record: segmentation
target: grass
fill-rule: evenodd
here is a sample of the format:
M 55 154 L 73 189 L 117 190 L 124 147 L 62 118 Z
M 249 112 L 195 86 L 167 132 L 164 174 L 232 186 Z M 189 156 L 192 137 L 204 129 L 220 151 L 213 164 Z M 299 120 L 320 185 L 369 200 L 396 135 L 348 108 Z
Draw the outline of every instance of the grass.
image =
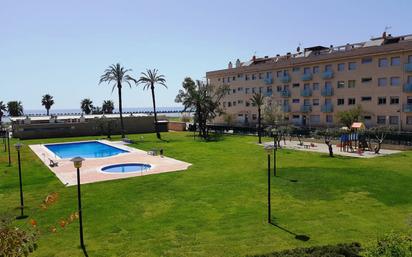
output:
M 225 136 L 215 142 L 194 141 L 191 133 L 164 133 L 163 137 L 170 142 L 157 141 L 154 134 L 144 134 L 144 141 L 132 146 L 140 149 L 163 148 L 166 155 L 194 164 L 187 171 L 161 174 L 92 184 L 82 186 L 85 242 L 89 256 L 241 256 L 266 253 L 290 248 L 358 241 L 365 245 L 375 240 L 377 236 L 394 230 L 403 231 L 409 230 L 412 222 L 412 175 L 411 168 L 412 152 L 371 159 L 356 159 L 344 157 L 330 158 L 323 154 L 286 150 L 278 151 L 279 178 L 272 179 L 272 219 L 279 226 L 293 233 L 310 236 L 310 240 L 306 242 L 296 240 L 294 236 L 275 226 L 268 225 L 266 215 L 267 184 L 266 169 L 266 155 L 254 136 Z M 39 248 L 32 256 L 83 256 L 78 247 L 78 226 L 75 222 L 62 229 L 58 226 L 58 221 L 77 209 L 76 187 L 65 188 L 40 160 L 25 146 L 22 155 L 26 212 L 37 221 L 42 234 L 39 240 Z M 17 165 L 14 150 L 12 167 L 7 167 L 7 156 L 0 147 L 0 204 L 2 211 L 18 215 L 19 198 Z M 39 207 L 43 199 L 51 192 L 59 192 L 59 200 L 45 211 Z M 25 145 L 37 143 L 58 142 L 90 139 L 94 137 L 55 139 L 22 141 Z M 56 234 L 49 232 L 49 228 L 54 225 L 58 227 Z M 130 138 L 139 140 L 141 135 L 131 135 Z M 288 179 L 297 179 L 298 183 L 291 183 Z M 17 225 L 28 221 L 17 221 Z

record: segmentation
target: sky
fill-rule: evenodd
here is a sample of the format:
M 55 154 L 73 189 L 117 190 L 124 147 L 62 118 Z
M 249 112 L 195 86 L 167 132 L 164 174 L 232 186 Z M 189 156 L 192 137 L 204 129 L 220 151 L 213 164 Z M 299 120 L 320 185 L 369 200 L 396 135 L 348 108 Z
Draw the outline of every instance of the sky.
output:
M 54 96 L 55 102 L 54 109 L 79 108 L 81 99 L 90 98 L 97 106 L 107 99 L 114 100 L 117 108 L 117 92 L 111 92 L 111 85 L 98 85 L 99 77 L 109 65 L 119 62 L 125 67 L 132 69 L 131 76 L 138 78 L 143 70 L 156 68 L 166 77 L 168 88 L 156 88 L 157 105 L 164 107 L 180 106 L 174 100 L 184 78 L 203 79 L 207 71 L 226 68 L 228 62 L 239 58 L 243 61 L 251 59 L 254 53 L 258 56 L 282 54 L 294 51 L 299 44 L 303 47 L 318 45 L 340 45 L 368 40 L 372 36 L 380 36 L 387 26 L 392 27 L 387 31 L 393 35 L 412 34 L 410 15 L 412 0 L 348 0 L 340 1 L 328 0 L 294 1 L 256 0 L 252 1 L 238 0 L 179 1 L 153 0 L 148 1 L 106 0 L 0 0 L 0 101 L 21 100 L 25 109 L 42 109 L 41 96 L 47 93 Z M 151 107 L 151 93 L 139 87 L 123 88 L 123 107 Z

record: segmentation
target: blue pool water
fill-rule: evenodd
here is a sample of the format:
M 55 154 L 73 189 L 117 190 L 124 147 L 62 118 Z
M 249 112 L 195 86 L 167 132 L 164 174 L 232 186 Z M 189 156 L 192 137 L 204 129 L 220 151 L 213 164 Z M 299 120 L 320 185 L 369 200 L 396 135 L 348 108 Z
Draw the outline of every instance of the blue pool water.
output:
M 119 173 L 138 172 L 142 172 L 146 171 L 151 168 L 151 165 L 147 164 L 137 163 L 130 163 L 128 164 L 119 164 L 107 166 L 103 168 L 102 169 L 103 172 L 114 173 Z
M 107 157 L 127 152 L 127 151 L 118 148 L 102 143 L 95 141 L 91 141 L 87 142 L 67 143 L 44 145 L 57 156 L 63 159 L 76 157 L 79 156 L 85 158 L 98 158 Z

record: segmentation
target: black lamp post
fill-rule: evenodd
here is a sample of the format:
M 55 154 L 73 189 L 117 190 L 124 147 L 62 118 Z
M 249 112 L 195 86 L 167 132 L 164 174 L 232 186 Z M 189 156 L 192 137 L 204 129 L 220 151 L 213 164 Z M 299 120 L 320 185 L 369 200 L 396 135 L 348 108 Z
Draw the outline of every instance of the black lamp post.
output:
M 271 178 L 270 174 L 271 164 L 270 166 L 271 154 L 273 149 L 272 149 L 273 147 L 269 145 L 267 145 L 266 144 L 265 149 L 267 153 L 267 163 L 268 167 L 267 167 L 268 185 L 268 191 L 267 189 L 268 196 L 267 194 L 268 200 L 268 204 L 267 202 L 268 208 L 268 223 L 271 223 L 271 200 L 270 185 L 271 183 L 270 176 Z
M 8 165 L 10 168 L 11 164 L 11 160 L 10 145 L 9 130 L 7 130 L 6 133 L 7 140 L 8 150 Z
M 83 232 L 82 213 L 81 199 L 80 180 L 80 169 L 84 160 L 84 159 L 80 157 L 76 157 L 70 160 L 73 162 L 74 166 L 77 170 L 77 182 L 78 202 L 78 211 L 79 215 L 80 237 L 80 245 L 84 252 L 85 250 L 85 249 L 83 237 Z
M 22 146 L 20 143 L 16 143 L 15 146 L 18 156 L 18 163 L 19 177 L 20 195 L 20 208 L 21 212 L 20 216 L 16 217 L 16 219 L 24 219 L 28 217 L 27 215 L 24 215 L 24 201 L 22 185 L 22 181 L 21 166 L 20 151 Z M 10 152 L 10 147 L 9 149 L 9 154 Z

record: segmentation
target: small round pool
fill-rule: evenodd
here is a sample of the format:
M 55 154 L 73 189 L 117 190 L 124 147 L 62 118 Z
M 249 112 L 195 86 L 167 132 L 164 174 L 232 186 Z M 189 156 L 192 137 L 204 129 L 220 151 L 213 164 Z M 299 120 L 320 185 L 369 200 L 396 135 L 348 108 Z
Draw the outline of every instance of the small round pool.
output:
M 143 172 L 144 172 L 150 169 L 151 167 L 152 166 L 148 164 L 136 163 L 127 163 L 125 164 L 118 164 L 106 166 L 101 169 L 102 172 L 109 173 L 115 173 L 113 174 L 122 173 Z

